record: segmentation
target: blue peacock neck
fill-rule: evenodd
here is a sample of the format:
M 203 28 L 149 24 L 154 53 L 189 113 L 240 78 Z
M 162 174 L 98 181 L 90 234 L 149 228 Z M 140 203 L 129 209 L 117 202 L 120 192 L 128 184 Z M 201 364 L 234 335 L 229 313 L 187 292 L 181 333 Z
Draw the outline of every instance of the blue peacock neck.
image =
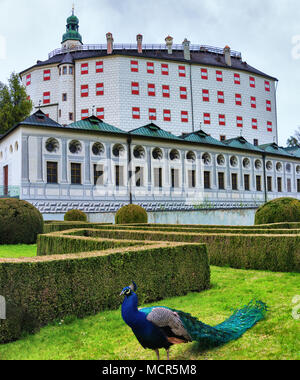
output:
M 123 319 L 127 325 L 128 324 L 131 327 L 136 326 L 138 322 L 144 320 L 144 314 L 139 312 L 138 309 L 138 298 L 136 294 L 132 292 L 129 296 L 125 296 L 124 300 L 122 304 L 122 315 Z

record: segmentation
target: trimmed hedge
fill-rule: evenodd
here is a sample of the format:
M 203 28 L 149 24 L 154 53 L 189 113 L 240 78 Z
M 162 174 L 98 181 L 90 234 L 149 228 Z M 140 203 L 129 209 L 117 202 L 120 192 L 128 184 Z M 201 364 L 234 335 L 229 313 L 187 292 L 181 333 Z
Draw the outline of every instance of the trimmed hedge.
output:
M 116 309 L 120 307 L 120 299 L 119 295 L 122 288 L 134 281 L 139 285 L 139 298 L 141 303 L 156 301 L 168 297 L 184 295 L 192 291 L 200 291 L 210 288 L 210 272 L 207 253 L 205 245 L 199 244 L 162 244 L 151 247 L 133 247 L 121 250 L 112 254 L 101 252 L 96 256 L 89 254 L 85 257 L 54 259 L 50 257 L 42 257 L 29 260 L 18 260 L 0 259 L 0 294 L 6 298 L 8 304 L 13 303 L 15 311 L 7 314 L 7 319 L 0 323 L 0 342 L 5 343 L 19 338 L 22 331 L 34 330 L 51 322 L 72 315 L 80 318 L 106 310 Z M 27 321 L 34 321 L 29 328 Z
M 269 223 L 284 222 L 300 222 L 300 200 L 293 198 L 277 198 L 265 204 L 258 209 L 255 215 L 255 224 L 257 225 Z
M 99 236 L 108 238 L 121 239 L 137 239 L 151 241 L 163 241 L 178 242 L 201 243 L 206 243 L 211 265 L 222 266 L 229 266 L 233 268 L 242 269 L 267 270 L 281 272 L 300 272 L 300 235 L 271 235 L 263 234 L 259 235 L 243 234 L 219 234 L 176 232 L 142 231 L 110 230 L 90 230 L 85 232 L 87 236 L 95 237 Z
M 183 225 L 173 224 L 140 224 L 134 223 L 129 225 L 131 226 L 126 225 L 126 227 L 139 227 L 151 228 L 155 227 L 158 228 L 165 227 L 169 228 L 186 229 L 213 229 L 220 228 L 225 230 L 228 229 L 267 229 L 265 230 L 272 229 L 300 229 L 300 222 L 286 222 L 282 223 L 273 223 L 261 225 L 257 226 L 258 225 L 248 226 L 237 226 L 215 225 L 189 225 L 181 224 Z M 117 226 L 118 229 L 123 226 Z
M 71 210 L 69 210 L 64 216 L 64 221 L 79 221 L 86 222 L 87 220 L 87 216 L 83 211 L 75 209 Z
M 0 199 L 0 244 L 36 244 L 37 235 L 43 232 L 43 218 L 40 212 L 31 204 L 25 201 L 12 198 L 10 199 Z
M 44 225 L 44 232 L 45 234 L 49 233 L 62 231 L 77 228 L 96 228 L 103 225 L 105 226 L 109 226 L 112 224 L 106 223 L 91 223 L 83 222 L 77 221 L 79 222 L 74 222 L 70 221 L 72 222 L 56 222 L 48 223 Z
M 131 204 L 129 205 L 124 206 L 118 210 L 115 216 L 115 223 L 118 224 L 142 223 L 147 223 L 148 221 L 148 216 L 146 210 L 142 207 L 138 205 Z

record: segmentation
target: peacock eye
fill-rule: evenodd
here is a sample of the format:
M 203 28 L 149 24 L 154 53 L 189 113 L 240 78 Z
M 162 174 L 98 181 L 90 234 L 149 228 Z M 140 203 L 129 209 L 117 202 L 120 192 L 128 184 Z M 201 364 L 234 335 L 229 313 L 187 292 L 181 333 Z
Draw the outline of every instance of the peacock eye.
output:
M 125 293 L 127 295 L 129 295 L 131 293 L 130 289 L 127 289 Z

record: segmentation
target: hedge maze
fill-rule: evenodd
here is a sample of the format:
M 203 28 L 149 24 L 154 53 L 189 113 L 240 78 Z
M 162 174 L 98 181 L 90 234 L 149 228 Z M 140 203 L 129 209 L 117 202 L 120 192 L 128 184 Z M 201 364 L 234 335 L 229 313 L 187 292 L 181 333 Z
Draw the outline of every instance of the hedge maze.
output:
M 265 270 L 281 272 L 300 272 L 300 223 L 283 223 L 246 227 L 205 226 L 197 225 L 156 225 L 146 224 L 116 225 L 75 222 L 54 222 L 45 224 L 44 234 L 38 236 L 38 257 L 26 259 L 0 259 L 0 294 L 6 298 L 8 306 L 8 319 L 0 322 L 0 343 L 11 341 L 19 338 L 23 331 L 31 332 L 53 321 L 61 319 L 68 315 L 82 317 L 95 314 L 103 310 L 119 308 L 121 301 L 119 294 L 122 287 L 133 280 L 139 284 L 139 297 L 142 303 L 155 301 L 168 297 L 183 295 L 195 291 L 202 291 L 210 287 L 210 265 L 227 266 L 234 268 Z

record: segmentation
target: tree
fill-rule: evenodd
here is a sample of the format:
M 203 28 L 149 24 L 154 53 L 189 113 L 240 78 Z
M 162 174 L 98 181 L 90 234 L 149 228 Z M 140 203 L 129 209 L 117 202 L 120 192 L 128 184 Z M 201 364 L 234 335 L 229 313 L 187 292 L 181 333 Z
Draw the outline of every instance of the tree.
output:
M 31 100 L 27 99 L 27 95 L 25 87 L 24 87 L 18 74 L 12 73 L 10 77 L 7 85 L 0 83 L 0 134 L 4 133 L 14 126 L 16 124 L 20 122 L 30 115 L 33 105 Z
M 300 147 L 300 128 L 299 126 L 297 132 L 296 130 L 294 136 L 291 136 L 287 141 L 288 148 L 289 147 L 293 147 L 297 146 Z

